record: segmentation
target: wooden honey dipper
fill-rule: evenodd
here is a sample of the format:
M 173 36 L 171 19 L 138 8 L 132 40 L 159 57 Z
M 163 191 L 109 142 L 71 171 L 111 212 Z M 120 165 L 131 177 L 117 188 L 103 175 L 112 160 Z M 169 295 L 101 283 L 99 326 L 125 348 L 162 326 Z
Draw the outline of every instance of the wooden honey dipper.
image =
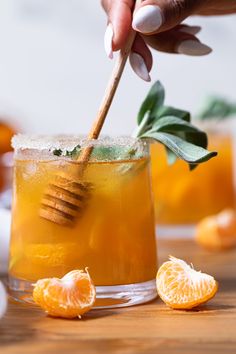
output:
M 82 181 L 83 174 L 90 157 L 93 150 L 93 146 L 86 146 L 81 152 L 77 160 L 79 164 L 78 169 L 78 176 L 76 179 L 68 174 L 64 173 L 55 175 L 55 179 L 49 184 L 43 196 L 39 213 L 41 217 L 59 225 L 68 226 L 72 226 L 84 205 L 88 197 L 90 188 L 88 184 Z M 131 29 L 124 46 L 120 51 L 113 70 L 95 120 L 87 137 L 87 141 L 98 138 L 113 99 L 133 43 L 136 35 L 135 31 Z M 136 7 L 140 0 L 136 0 Z

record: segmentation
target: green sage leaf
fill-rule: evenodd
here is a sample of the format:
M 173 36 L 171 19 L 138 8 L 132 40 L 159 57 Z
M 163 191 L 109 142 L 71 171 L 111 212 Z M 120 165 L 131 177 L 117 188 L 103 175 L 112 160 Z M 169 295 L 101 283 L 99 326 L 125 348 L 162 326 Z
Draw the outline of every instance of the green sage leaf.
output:
M 204 107 L 201 112 L 197 115 L 197 119 L 205 120 L 212 119 L 224 119 L 234 115 L 236 115 L 236 104 L 229 101 L 221 97 L 209 97 Z
M 146 114 L 148 114 L 150 118 L 150 120 L 154 117 L 158 111 L 158 109 L 162 106 L 164 102 L 165 94 L 164 88 L 161 83 L 158 80 L 151 88 L 141 106 L 140 111 L 139 109 L 137 120 L 139 126 Z
M 185 132 L 184 137 L 185 140 L 193 144 L 201 147 L 206 149 L 208 145 L 208 138 L 206 133 L 200 130 L 196 131 L 190 132 Z
M 195 169 L 198 163 L 204 162 L 217 155 L 217 152 L 210 152 L 206 150 L 207 144 L 207 134 L 190 123 L 191 118 L 189 112 L 169 106 L 164 106 L 165 93 L 162 84 L 158 81 L 153 85 L 141 107 L 137 118 L 138 126 L 133 135 L 134 136 L 140 138 L 146 138 L 153 139 L 160 142 L 166 147 L 167 153 L 167 159 L 170 164 L 174 163 L 177 157 L 189 163 L 191 169 Z
M 176 136 L 178 136 L 184 140 L 193 144 L 201 147 L 206 148 L 208 143 L 207 138 L 207 134 L 191 124 L 191 123 L 185 121 L 179 118 L 170 116 L 166 116 L 166 117 L 161 118 L 153 124 L 151 131 L 158 131 L 163 132 L 170 133 Z
M 190 119 L 191 117 L 189 112 L 184 110 L 179 109 L 169 106 L 163 106 L 159 108 L 158 113 L 158 117 L 170 116 L 174 116 L 184 120 L 188 122 L 190 122 Z
M 201 131 L 196 127 L 191 124 L 192 123 L 186 122 L 186 121 L 174 116 L 167 116 L 160 118 L 154 122 L 152 126 L 152 130 L 162 131 L 171 132 L 178 132 L 176 131 L 185 132 L 192 132 Z
M 81 146 L 79 144 L 72 149 L 74 150 L 68 150 L 65 152 L 65 156 L 68 157 L 72 158 L 73 159 L 77 159 L 77 158 L 79 155 L 81 150 Z
M 144 134 L 143 134 L 141 138 L 146 138 L 153 139 L 160 142 L 169 148 L 173 152 L 177 155 L 176 156 L 190 164 L 202 163 L 217 155 L 217 152 L 211 152 L 199 146 L 194 145 L 191 143 L 185 141 L 179 137 L 169 133 L 150 131 Z
M 53 155 L 57 156 L 61 156 L 63 151 L 60 149 L 54 149 L 53 151 Z
M 75 146 L 72 150 L 67 150 L 63 151 L 62 149 L 55 149 L 52 151 L 53 155 L 57 156 L 61 156 L 68 157 L 73 159 L 77 159 L 77 157 L 78 157 L 81 150 L 81 146 L 79 145 Z

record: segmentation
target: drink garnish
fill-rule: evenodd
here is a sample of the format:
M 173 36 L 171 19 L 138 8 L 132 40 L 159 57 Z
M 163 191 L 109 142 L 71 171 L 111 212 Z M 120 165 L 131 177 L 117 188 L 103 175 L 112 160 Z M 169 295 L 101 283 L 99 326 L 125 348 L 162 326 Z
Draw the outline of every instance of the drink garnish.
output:
M 183 260 L 170 256 L 169 261 L 163 263 L 161 267 L 159 268 L 156 279 L 157 291 L 162 300 L 170 307 L 176 309 L 190 309 L 204 303 L 212 298 L 216 293 L 218 289 L 218 285 L 214 278 L 210 275 L 197 271 Z
M 143 139 L 150 139 L 162 143 L 166 148 L 169 163 L 173 163 L 178 157 L 188 163 L 191 169 L 195 168 L 198 164 L 206 161 L 217 155 L 217 152 L 211 152 L 207 150 L 207 134 L 190 123 L 191 117 L 189 112 L 187 111 L 164 105 L 165 93 L 163 85 L 158 80 L 151 88 L 138 113 L 137 120 L 138 126 L 133 135 L 135 137 Z

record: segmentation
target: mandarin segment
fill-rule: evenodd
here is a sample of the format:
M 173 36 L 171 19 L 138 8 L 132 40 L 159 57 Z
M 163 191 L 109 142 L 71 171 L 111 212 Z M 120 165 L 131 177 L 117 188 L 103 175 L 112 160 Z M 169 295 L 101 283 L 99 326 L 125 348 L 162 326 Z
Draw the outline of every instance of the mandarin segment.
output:
M 35 265 L 41 266 L 56 267 L 66 264 L 71 260 L 76 259 L 75 251 L 78 246 L 75 242 L 65 243 L 46 243 L 30 244 L 25 247 L 25 256 L 27 257 L 27 261 Z
M 87 269 L 86 271 L 78 270 L 74 270 L 68 273 L 63 278 L 47 278 L 38 280 L 34 287 L 33 296 L 34 301 L 45 311 L 51 316 L 66 318 L 72 318 L 79 317 L 91 309 L 95 301 L 96 295 L 96 291 Z
M 156 279 L 157 291 L 162 300 L 169 306 L 174 309 L 190 309 L 199 305 L 211 299 L 215 294 L 218 288 L 217 283 L 213 277 L 207 274 L 195 270 L 184 261 L 180 259 L 170 256 L 170 260 L 166 262 L 159 268 Z

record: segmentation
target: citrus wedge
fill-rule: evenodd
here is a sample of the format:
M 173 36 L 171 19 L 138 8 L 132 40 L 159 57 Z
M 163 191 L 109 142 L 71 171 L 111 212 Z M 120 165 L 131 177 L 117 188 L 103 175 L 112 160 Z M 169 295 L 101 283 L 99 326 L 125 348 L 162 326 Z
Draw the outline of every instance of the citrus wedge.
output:
M 184 261 L 180 259 L 170 256 L 170 260 L 162 264 L 158 271 L 156 279 L 157 290 L 160 297 L 169 307 L 176 309 L 190 309 L 199 305 L 211 299 L 215 294 L 218 288 L 217 283 L 213 277 L 207 274 L 195 270 Z
M 47 278 L 38 280 L 34 287 L 33 298 L 36 303 L 50 315 L 55 317 L 72 318 L 79 317 L 83 314 L 91 309 L 95 301 L 96 295 L 96 291 L 89 274 L 86 268 L 85 272 L 81 270 L 74 270 L 68 273 L 63 278 Z

